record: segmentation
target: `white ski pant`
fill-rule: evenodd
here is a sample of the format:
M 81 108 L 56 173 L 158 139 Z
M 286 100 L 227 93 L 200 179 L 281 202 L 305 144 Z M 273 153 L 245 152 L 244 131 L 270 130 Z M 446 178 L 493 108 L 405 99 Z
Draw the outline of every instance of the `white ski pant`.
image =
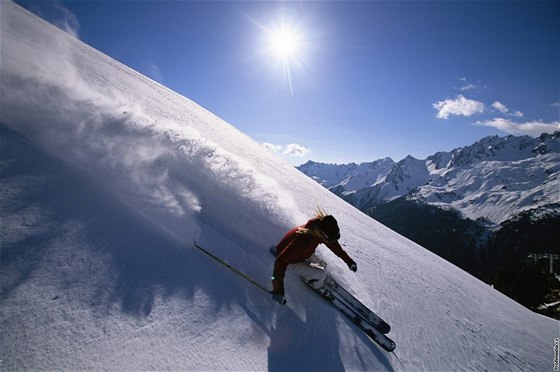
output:
M 288 270 L 294 272 L 302 277 L 306 281 L 315 289 L 322 287 L 327 276 L 327 272 L 325 271 L 327 264 L 315 255 L 312 255 L 310 258 L 302 262 L 290 264 L 288 267 Z

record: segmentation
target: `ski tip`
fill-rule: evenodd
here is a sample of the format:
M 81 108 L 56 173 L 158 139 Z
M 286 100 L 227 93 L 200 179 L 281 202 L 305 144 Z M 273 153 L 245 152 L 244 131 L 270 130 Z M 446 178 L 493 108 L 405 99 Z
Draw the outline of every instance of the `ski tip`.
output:
M 382 324 L 378 326 L 379 331 L 385 334 L 389 333 L 391 330 L 391 329 L 390 325 L 386 323 L 382 323 Z

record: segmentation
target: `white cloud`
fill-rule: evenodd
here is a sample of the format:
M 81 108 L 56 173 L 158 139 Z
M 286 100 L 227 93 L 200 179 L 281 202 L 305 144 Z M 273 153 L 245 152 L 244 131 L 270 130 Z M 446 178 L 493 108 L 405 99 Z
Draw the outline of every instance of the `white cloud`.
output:
M 472 84 L 468 84 L 464 86 L 459 88 L 461 91 L 465 91 L 475 89 L 479 87 L 477 86 Z
M 294 143 L 292 144 L 288 144 L 285 149 L 284 148 L 283 154 L 291 156 L 304 156 L 310 152 L 310 149 L 307 148 L 303 146 Z
M 509 110 L 506 105 L 498 101 L 496 101 L 490 106 L 500 112 L 505 114 L 509 112 Z
M 459 87 L 454 87 L 454 89 L 461 91 L 466 91 L 484 88 L 485 87 L 478 86 L 480 85 L 473 84 L 469 82 L 468 81 L 466 77 L 460 77 L 459 80 L 461 82 L 461 86 Z
M 278 153 L 282 151 L 282 146 L 269 143 L 262 143 L 261 146 L 267 149 L 272 152 L 277 153 Z
M 304 156 L 311 152 L 311 150 L 301 145 L 295 143 L 286 145 L 286 146 L 272 144 L 270 143 L 263 143 L 260 145 L 272 152 L 285 155 L 291 156 L 295 156 L 299 157 Z
M 436 117 L 440 119 L 448 119 L 450 115 L 461 116 L 471 116 L 480 113 L 484 112 L 486 106 L 481 102 L 465 98 L 463 95 L 459 95 L 454 99 L 449 99 L 435 103 L 434 102 L 433 106 L 438 112 Z
M 521 123 L 517 123 L 505 118 L 496 118 L 486 121 L 479 121 L 473 124 L 476 125 L 492 127 L 504 132 L 515 135 L 524 135 L 537 136 L 543 133 L 552 133 L 560 129 L 560 121 L 549 123 L 545 123 L 540 121 L 536 121 Z
M 504 104 L 498 101 L 495 101 L 491 106 L 493 109 L 506 115 L 517 117 L 523 117 L 523 113 L 521 111 L 517 111 L 511 112 L 508 107 Z

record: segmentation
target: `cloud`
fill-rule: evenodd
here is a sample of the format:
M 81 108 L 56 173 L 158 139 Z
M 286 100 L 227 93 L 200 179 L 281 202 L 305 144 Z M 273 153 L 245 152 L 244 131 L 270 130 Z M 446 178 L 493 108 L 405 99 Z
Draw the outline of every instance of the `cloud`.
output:
M 295 143 L 289 144 L 285 146 L 268 143 L 262 143 L 261 145 L 265 148 L 272 152 L 276 153 L 290 156 L 301 157 L 306 155 L 311 152 L 311 150 L 301 145 Z
M 301 157 L 299 156 L 304 156 L 310 152 L 310 150 L 303 146 L 294 143 L 292 144 L 288 144 L 285 149 L 284 148 L 283 154 L 291 156 L 296 156 Z
M 454 87 L 454 89 L 461 91 L 466 91 L 484 88 L 479 85 L 473 84 L 469 82 L 468 81 L 466 77 L 460 77 L 459 80 L 461 82 L 461 86 L 459 87 Z
M 509 110 L 508 110 L 507 106 L 506 106 L 500 102 L 496 101 L 490 106 L 493 108 L 502 113 L 508 113 Z
M 262 143 L 261 146 L 267 149 L 272 152 L 276 153 L 280 153 L 282 150 L 282 146 L 280 145 L 276 145 L 269 143 Z
M 468 84 L 464 86 L 459 88 L 461 91 L 465 91 L 469 90 L 476 89 L 479 87 L 477 86 L 472 84 Z
M 509 119 L 501 118 L 495 118 L 487 121 L 479 121 L 473 124 L 475 125 L 492 127 L 504 132 L 515 135 L 524 135 L 537 136 L 543 133 L 552 133 L 560 129 L 560 121 L 549 123 L 545 123 L 540 121 L 536 121 L 521 123 L 516 123 Z
M 438 112 L 436 117 L 440 119 L 448 119 L 450 115 L 461 116 L 465 116 L 467 117 L 484 112 L 486 106 L 481 102 L 477 101 L 466 98 L 462 95 L 458 95 L 455 99 L 449 99 L 435 103 L 434 102 L 433 106 Z
M 517 111 L 511 112 L 506 105 L 498 101 L 496 101 L 490 106 L 495 110 L 496 110 L 501 113 L 504 114 L 516 117 L 523 117 L 524 114 L 520 111 Z

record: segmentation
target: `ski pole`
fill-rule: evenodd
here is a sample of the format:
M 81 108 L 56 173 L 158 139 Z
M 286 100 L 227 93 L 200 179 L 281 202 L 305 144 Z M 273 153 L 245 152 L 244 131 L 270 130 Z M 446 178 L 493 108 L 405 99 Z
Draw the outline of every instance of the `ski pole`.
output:
M 270 294 L 271 294 L 271 291 L 267 289 L 263 286 L 242 272 L 234 267 L 230 265 L 226 262 L 218 257 L 214 255 L 199 245 L 198 245 L 196 241 L 194 241 L 194 246 L 200 250 L 205 253 L 218 262 L 232 271 L 251 283 L 262 290 Z

